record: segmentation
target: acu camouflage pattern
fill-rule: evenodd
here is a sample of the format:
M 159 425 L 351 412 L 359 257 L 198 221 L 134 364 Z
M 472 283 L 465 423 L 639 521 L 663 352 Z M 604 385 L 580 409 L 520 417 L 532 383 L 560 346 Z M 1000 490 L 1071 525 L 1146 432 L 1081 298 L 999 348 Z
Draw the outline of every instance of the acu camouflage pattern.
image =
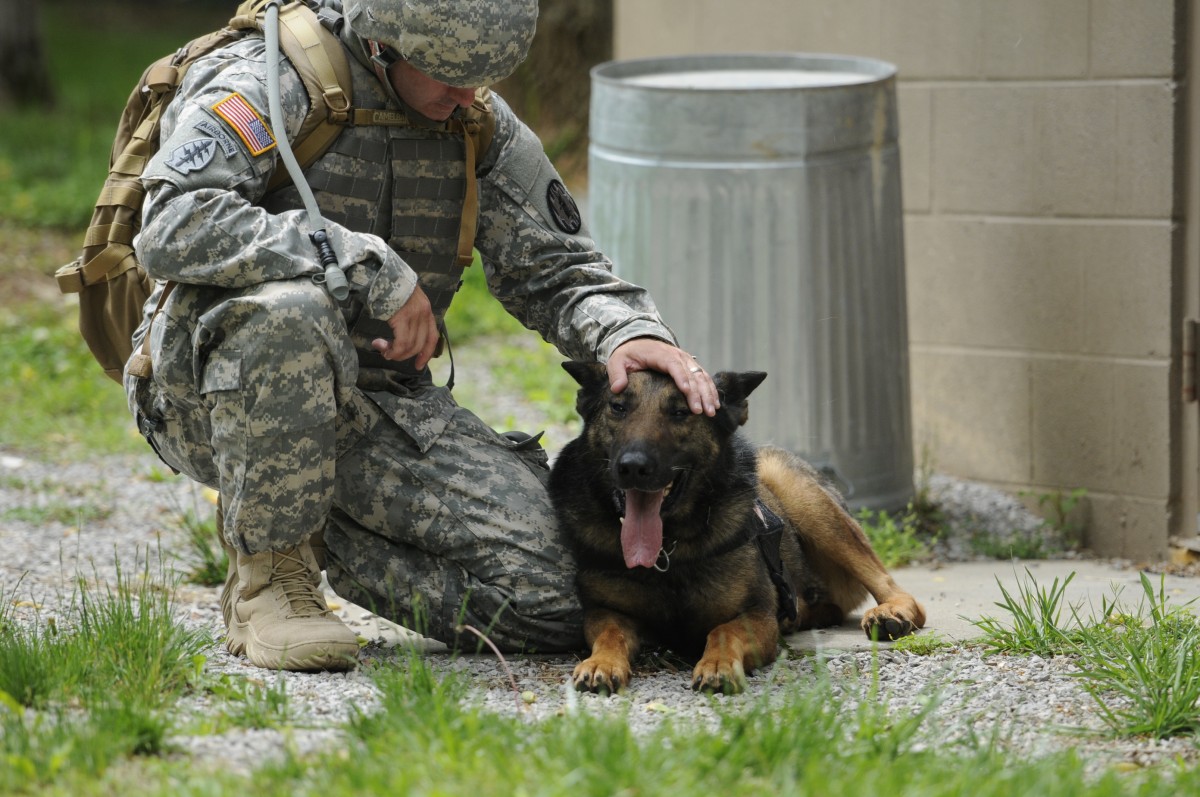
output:
M 346 0 L 345 9 L 348 26 L 359 36 L 392 47 L 399 55 L 424 74 L 455 87 L 479 87 L 488 86 L 508 76 L 525 58 L 536 29 L 538 10 L 537 0 Z
M 419 275 L 411 268 L 452 261 L 463 188 L 462 138 L 437 127 L 353 128 L 310 170 L 333 244 L 350 282 L 351 301 L 338 307 L 312 279 L 319 271 L 298 199 L 290 189 L 264 196 L 276 155 L 251 156 L 237 140 L 223 140 L 211 106 L 235 91 L 260 112 L 267 107 L 263 40 L 253 36 L 193 65 L 164 118 L 162 147 L 143 175 L 148 191 L 137 255 L 152 277 L 178 281 L 151 333 L 152 381 L 126 377 L 130 406 L 165 462 L 221 492 L 229 541 L 245 553 L 288 548 L 325 528 L 331 556 L 330 579 L 340 593 L 402 622 L 428 622 L 421 630 L 450 642 L 460 609 L 509 648 L 565 649 L 579 644 L 579 619 L 573 585 L 574 564 L 554 524 L 536 448 L 519 453 L 428 378 L 373 360 L 368 340 L 406 300 L 420 277 L 436 292 L 439 271 Z M 558 177 L 533 133 L 495 96 L 496 129 L 492 146 L 477 168 L 481 212 L 476 240 L 491 290 L 510 312 L 572 359 L 606 359 L 619 344 L 636 337 L 672 338 L 645 292 L 616 278 L 584 228 L 572 236 L 555 227 L 545 198 L 548 183 Z M 206 167 L 181 173 L 165 161 L 178 147 L 202 137 L 217 138 L 217 151 Z M 306 114 L 306 92 L 292 69 L 281 76 L 282 103 L 292 137 Z M 352 61 L 363 100 L 386 101 Z M 161 282 L 134 342 L 140 348 Z
M 467 143 L 460 132 L 445 123 L 416 125 L 354 126 L 343 132 L 320 160 L 307 170 L 306 177 L 324 217 L 347 228 L 368 231 L 380 237 L 418 274 L 419 283 L 429 299 L 435 316 L 440 322 L 461 282 L 463 267 L 456 263 L 456 248 L 467 186 L 465 170 Z M 356 108 L 387 110 L 389 97 L 372 72 L 353 59 L 350 63 Z M 353 331 L 364 366 L 403 371 L 406 367 L 383 360 L 368 346 L 371 338 L 391 336 L 388 327 L 361 315 Z M 291 185 L 265 196 L 260 205 L 273 212 L 285 212 L 302 204 L 298 190 Z
M 452 642 L 461 623 L 472 625 L 505 650 L 549 651 L 578 649 L 582 643 L 582 617 L 574 587 L 575 562 L 556 526 L 545 485 L 548 473 L 544 451 L 535 443 L 518 444 L 495 433 L 469 411 L 457 407 L 433 447 L 422 457 L 404 431 L 380 416 L 367 433 L 370 441 L 353 446 L 337 463 L 334 509 L 324 535 L 331 554 L 326 575 L 337 594 L 435 638 Z M 450 400 L 446 388 L 430 386 L 414 391 L 413 401 Z M 464 642 L 474 647 L 476 640 L 469 635 Z

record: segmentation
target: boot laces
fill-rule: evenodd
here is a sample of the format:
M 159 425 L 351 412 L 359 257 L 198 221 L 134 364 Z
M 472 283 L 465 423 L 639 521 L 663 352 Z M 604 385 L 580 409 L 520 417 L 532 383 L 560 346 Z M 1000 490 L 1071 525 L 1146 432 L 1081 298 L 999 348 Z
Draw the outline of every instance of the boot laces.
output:
M 301 557 L 279 552 L 275 552 L 271 582 L 278 589 L 287 601 L 290 610 L 288 618 L 321 617 L 330 613 L 328 608 L 305 563 Z M 289 565 L 280 567 L 285 559 Z

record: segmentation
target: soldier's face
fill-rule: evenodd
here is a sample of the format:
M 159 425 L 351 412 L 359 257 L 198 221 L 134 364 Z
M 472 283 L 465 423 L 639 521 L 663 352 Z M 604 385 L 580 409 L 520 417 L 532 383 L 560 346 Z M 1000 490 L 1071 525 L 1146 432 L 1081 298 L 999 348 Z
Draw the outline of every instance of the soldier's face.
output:
M 437 121 L 444 121 L 459 107 L 468 107 L 474 102 L 475 88 L 456 88 L 431 78 L 404 61 L 398 60 L 390 66 L 388 76 L 398 96 L 409 106 L 429 119 Z

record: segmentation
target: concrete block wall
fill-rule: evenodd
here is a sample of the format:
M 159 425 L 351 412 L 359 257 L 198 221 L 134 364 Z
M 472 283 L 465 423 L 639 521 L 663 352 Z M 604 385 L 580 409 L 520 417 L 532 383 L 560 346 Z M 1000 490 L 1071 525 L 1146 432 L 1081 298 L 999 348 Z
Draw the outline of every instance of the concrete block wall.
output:
M 1197 478 L 1182 473 L 1180 449 L 1197 443 L 1180 440 L 1178 354 L 1184 286 L 1196 267 L 1183 262 L 1180 192 L 1183 153 L 1178 92 L 1185 0 L 963 0 L 616 0 L 616 58 L 707 52 L 770 51 L 833 52 L 881 58 L 898 66 L 915 446 L 925 450 L 936 469 L 1028 494 L 1087 488 L 1090 507 L 1089 547 L 1102 554 L 1152 560 L 1166 553 L 1168 533 L 1196 533 L 1180 509 Z

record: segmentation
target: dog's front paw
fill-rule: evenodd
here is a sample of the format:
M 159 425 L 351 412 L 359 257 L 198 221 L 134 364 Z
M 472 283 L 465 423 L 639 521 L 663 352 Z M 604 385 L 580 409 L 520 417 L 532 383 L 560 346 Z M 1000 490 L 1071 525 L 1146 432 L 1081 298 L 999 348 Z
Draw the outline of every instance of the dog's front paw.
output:
M 744 691 L 747 681 L 741 657 L 722 656 L 706 653 L 693 670 L 692 688 L 700 691 L 713 692 L 719 691 L 728 694 L 736 694 Z
M 633 676 L 628 660 L 618 656 L 601 654 L 596 654 L 577 665 L 572 676 L 576 690 L 594 692 L 604 694 L 614 694 L 627 686 Z
M 925 623 L 924 610 L 916 600 L 908 595 L 902 595 L 887 601 L 865 612 L 861 622 L 861 627 L 870 639 L 884 641 L 891 641 L 910 634 L 923 627 Z

